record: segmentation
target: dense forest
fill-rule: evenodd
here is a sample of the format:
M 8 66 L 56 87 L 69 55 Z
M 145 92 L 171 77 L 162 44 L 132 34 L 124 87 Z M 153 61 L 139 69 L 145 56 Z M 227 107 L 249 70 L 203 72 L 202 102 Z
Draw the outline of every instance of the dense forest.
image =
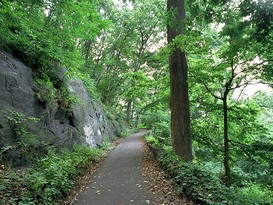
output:
M 0 48 L 11 53 L 31 67 L 35 74 L 35 81 L 39 84 L 45 84 L 53 90 L 60 89 L 53 69 L 58 65 L 64 65 L 69 71 L 71 79 L 75 75 L 84 81 L 90 95 L 102 102 L 110 119 L 122 118 L 132 129 L 145 128 L 150 130 L 146 140 L 162 152 L 158 159 L 166 168 L 168 172 L 180 182 L 178 192 L 185 193 L 200 204 L 273 204 L 273 94 L 272 90 L 273 52 L 273 0 L 203 0 L 187 1 L 137 0 L 133 1 L 89 0 L 0 0 Z M 68 190 L 71 185 L 64 185 L 57 195 L 51 190 L 44 194 L 45 181 L 36 183 L 29 178 L 33 192 L 26 193 L 23 197 L 14 199 L 14 204 L 20 200 L 22 204 L 33 204 L 42 198 L 46 200 L 40 204 L 54 204 L 53 200 Z M 62 155 L 44 159 L 43 166 L 47 167 L 47 162 L 60 158 L 65 161 L 72 158 L 78 160 L 77 153 L 85 156 L 84 163 L 97 152 L 77 147 L 72 155 L 66 152 Z M 63 96 L 71 104 L 76 103 L 77 99 L 70 95 L 62 88 Z M 56 100 L 56 92 L 50 92 L 41 97 L 48 101 Z M 0 190 L 8 189 L 9 180 L 0 185 Z M 34 191 L 40 194 L 40 198 L 30 198 Z M 10 173 L 13 181 L 18 178 Z M 2 147 L 1 154 L 6 150 Z M 178 73 L 181 66 L 182 73 Z M 180 119 L 182 124 L 176 122 Z

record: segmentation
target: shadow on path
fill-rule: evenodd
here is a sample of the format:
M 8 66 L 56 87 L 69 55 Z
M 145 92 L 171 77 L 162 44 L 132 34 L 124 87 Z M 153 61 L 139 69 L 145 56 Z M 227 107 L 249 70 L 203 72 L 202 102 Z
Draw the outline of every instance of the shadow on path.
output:
M 139 131 L 141 132 L 132 135 L 124 139 L 105 160 L 97 172 L 93 176 L 90 183 L 84 191 L 79 195 L 77 200 L 73 205 L 144 205 L 149 203 L 148 192 L 142 177 L 142 164 L 141 166 L 142 158 L 142 145 L 141 138 L 145 133 L 145 131 Z

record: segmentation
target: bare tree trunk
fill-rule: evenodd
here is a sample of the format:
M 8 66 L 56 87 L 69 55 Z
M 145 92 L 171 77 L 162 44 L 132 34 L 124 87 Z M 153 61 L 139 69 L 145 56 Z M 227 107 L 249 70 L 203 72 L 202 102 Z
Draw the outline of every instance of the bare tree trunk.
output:
M 130 98 L 127 103 L 126 115 L 126 119 L 129 124 L 131 124 L 132 120 L 131 115 L 132 105 L 132 101 Z
M 228 117 L 227 100 L 227 96 L 225 93 L 225 96 L 223 98 L 223 103 L 224 121 L 224 158 L 225 176 L 225 183 L 227 187 L 230 187 L 231 185 L 231 177 L 230 173 L 229 158 L 230 158 L 229 153 L 229 146 L 228 129 Z
M 190 125 L 189 99 L 188 92 L 188 67 L 186 58 L 186 54 L 179 48 L 175 47 L 174 52 L 169 56 L 170 82 L 170 98 L 171 120 L 171 127 L 172 143 L 174 151 L 177 155 L 181 156 L 184 160 L 188 161 L 192 161 L 192 145 Z M 185 18 L 184 4 L 184 0 L 168 0 L 167 5 L 168 10 L 169 14 L 175 13 L 175 19 L 172 19 L 168 24 L 167 31 L 168 43 L 171 43 L 174 38 L 179 35 L 183 33 L 183 25 Z
M 85 43 L 85 66 L 88 66 L 89 60 L 90 51 L 91 47 L 91 40 L 86 40 Z

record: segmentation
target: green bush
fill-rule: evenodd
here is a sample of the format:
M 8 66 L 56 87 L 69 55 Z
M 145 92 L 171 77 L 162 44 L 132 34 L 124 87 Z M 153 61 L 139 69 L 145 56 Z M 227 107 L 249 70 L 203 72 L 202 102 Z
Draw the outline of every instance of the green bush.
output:
M 99 154 L 99 150 L 93 149 L 86 146 L 74 146 L 73 151 L 64 151 L 60 154 L 58 154 L 54 151 L 52 151 L 33 166 L 20 171 L 16 171 L 9 169 L 0 172 L 0 199 L 2 204 L 14 204 L 27 205 L 36 204 L 47 205 L 56 204 L 56 201 L 62 196 L 67 194 L 73 185 L 75 178 L 81 174 L 89 164 L 93 162 Z
M 201 165 L 197 164 L 184 162 L 169 149 L 158 143 L 157 139 L 149 135 L 146 139 L 152 149 L 156 150 L 157 159 L 163 168 L 171 177 L 175 179 L 178 185 L 177 190 L 179 194 L 183 193 L 188 196 L 198 204 L 215 205 L 266 205 L 273 204 L 272 192 L 267 189 L 264 189 L 258 186 L 249 184 L 245 184 L 245 188 L 235 187 L 228 188 L 223 185 L 219 178 L 214 172 L 209 170 Z
M 129 128 L 125 129 L 124 129 L 119 133 L 119 137 L 124 138 L 131 134 L 132 134 L 132 130 Z
M 273 195 L 272 190 L 269 189 L 269 188 L 261 186 L 261 185 L 253 183 L 249 182 L 251 183 L 246 183 L 244 188 L 238 190 L 247 200 L 251 202 L 251 204 L 255 204 L 272 205 L 273 203 Z
M 0 204 L 14 205 L 21 204 L 36 204 L 29 190 L 27 190 L 25 186 L 26 182 L 26 178 L 25 175 L 24 170 L 19 170 L 15 171 L 11 169 L 8 168 L 4 170 L 0 170 Z
M 170 145 L 171 140 L 170 139 L 171 134 L 170 125 L 170 114 L 157 110 L 159 111 L 153 112 L 147 112 L 145 116 L 144 116 L 142 120 L 145 126 L 152 131 L 153 135 L 158 139 L 160 143 L 168 145 Z
M 159 143 L 158 139 L 151 135 L 147 135 L 146 134 L 145 139 L 148 143 L 151 143 L 157 146 L 159 145 Z

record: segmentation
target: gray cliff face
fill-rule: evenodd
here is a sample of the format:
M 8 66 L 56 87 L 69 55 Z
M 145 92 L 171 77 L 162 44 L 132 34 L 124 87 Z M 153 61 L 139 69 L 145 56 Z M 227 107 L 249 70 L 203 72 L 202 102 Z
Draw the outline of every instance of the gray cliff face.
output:
M 73 124 L 82 131 L 82 133 L 85 137 L 85 142 L 93 147 L 100 143 L 106 139 L 111 140 L 114 136 L 114 132 L 113 134 L 114 129 L 113 125 L 107 120 L 104 113 L 99 104 L 95 101 L 91 102 L 90 98 L 86 89 L 82 81 L 77 79 L 67 81 L 67 86 L 71 94 L 77 97 L 80 102 L 76 104 L 74 104 L 73 109 Z
M 57 102 L 49 107 L 48 105 L 43 105 L 37 100 L 36 93 L 36 87 L 34 84 L 32 70 L 14 57 L 5 52 L 0 51 L 0 136 L 0 150 L 4 147 L 12 145 L 15 141 L 15 134 L 11 127 L 7 122 L 8 110 L 17 111 L 15 112 L 21 113 L 28 117 L 35 117 L 40 119 L 38 124 L 29 125 L 28 127 L 32 133 L 36 134 L 39 140 L 45 141 L 57 147 L 70 147 L 74 144 L 87 144 L 93 147 L 99 144 L 105 139 L 111 140 L 115 135 L 113 126 L 108 120 L 99 104 L 91 101 L 85 88 L 82 81 L 78 79 L 69 80 L 65 82 L 70 92 L 77 97 L 79 103 L 74 104 L 71 111 L 68 114 Z M 64 76 L 66 71 L 65 68 L 60 68 L 60 79 Z
M 19 61 L 16 60 L 6 53 L 1 52 L 0 55 L 0 117 L 0 145 L 4 146 L 13 142 L 13 132 L 10 128 L 6 120 L 7 110 L 12 110 L 23 113 L 29 116 L 36 116 L 39 111 L 39 106 L 35 99 L 35 93 L 33 89 L 33 82 L 32 71 L 27 67 Z

